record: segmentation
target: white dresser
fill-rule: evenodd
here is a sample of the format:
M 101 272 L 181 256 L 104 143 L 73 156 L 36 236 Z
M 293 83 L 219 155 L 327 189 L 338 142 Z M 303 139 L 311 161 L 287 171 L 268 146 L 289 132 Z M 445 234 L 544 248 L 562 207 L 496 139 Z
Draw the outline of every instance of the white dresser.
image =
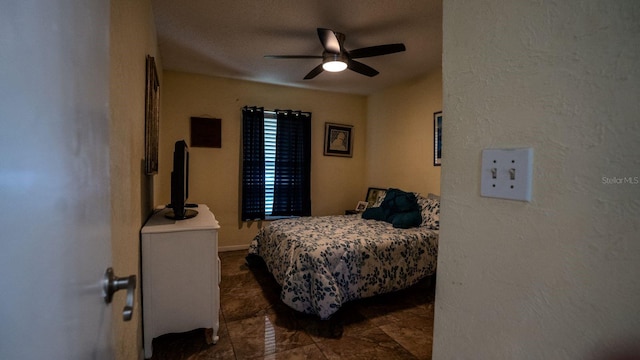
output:
M 189 331 L 198 328 L 213 328 L 213 343 L 217 342 L 219 325 L 219 305 L 220 261 L 218 255 L 218 234 L 219 224 L 207 206 L 200 203 L 197 208 L 198 216 L 184 220 L 174 220 L 164 217 L 170 209 L 164 209 L 154 214 L 141 230 L 142 280 L 142 305 L 144 348 L 145 358 L 152 358 L 152 339 L 163 334 Z

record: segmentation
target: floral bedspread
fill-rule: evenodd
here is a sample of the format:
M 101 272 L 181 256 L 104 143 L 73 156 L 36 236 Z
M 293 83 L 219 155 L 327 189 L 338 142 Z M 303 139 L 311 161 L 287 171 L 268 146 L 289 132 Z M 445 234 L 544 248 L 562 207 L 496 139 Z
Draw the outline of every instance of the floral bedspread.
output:
M 250 245 L 249 253 L 262 257 L 278 283 L 282 286 L 281 300 L 294 309 L 306 313 L 319 315 L 321 319 L 327 319 L 348 301 L 403 289 L 436 272 L 438 231 L 422 227 L 406 229 L 393 228 L 392 224 L 381 221 L 362 219 L 360 215 L 345 215 L 341 216 L 307 217 L 274 221 L 261 229 Z

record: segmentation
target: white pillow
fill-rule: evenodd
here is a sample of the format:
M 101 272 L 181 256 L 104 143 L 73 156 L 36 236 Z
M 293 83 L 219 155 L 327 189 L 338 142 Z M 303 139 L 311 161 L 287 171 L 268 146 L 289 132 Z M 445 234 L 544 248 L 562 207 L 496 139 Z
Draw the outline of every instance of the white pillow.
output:
M 439 221 L 440 205 L 440 201 L 438 200 L 433 199 L 429 199 L 430 203 L 431 203 L 429 215 L 429 219 L 427 221 L 426 225 L 427 227 L 435 230 L 439 230 Z
M 426 198 L 418 194 L 417 196 L 417 201 L 421 209 L 421 214 L 422 220 L 421 225 L 431 229 L 438 230 L 439 228 L 439 209 L 440 203 L 439 199 Z

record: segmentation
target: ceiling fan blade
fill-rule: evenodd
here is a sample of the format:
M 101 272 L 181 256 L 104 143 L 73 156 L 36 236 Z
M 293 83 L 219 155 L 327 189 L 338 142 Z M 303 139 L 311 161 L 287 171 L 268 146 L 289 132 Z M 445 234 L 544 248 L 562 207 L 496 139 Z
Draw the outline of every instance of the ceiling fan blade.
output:
M 363 58 L 383 55 L 401 52 L 406 50 L 405 45 L 401 43 L 395 44 L 388 44 L 362 48 L 349 51 L 349 55 L 353 58 Z
M 320 64 L 308 73 L 304 78 L 304 80 L 307 80 L 312 79 L 318 75 L 323 72 L 324 68 L 323 70 L 322 64 Z
M 340 54 L 341 47 L 337 36 L 332 30 L 328 29 L 321 28 L 317 28 L 317 32 L 321 42 L 325 50 L 325 51 L 336 54 Z
M 350 60 L 348 64 L 348 68 L 351 70 L 370 77 L 376 76 L 376 75 L 380 73 L 376 70 L 360 62 L 354 60 Z
M 322 58 L 322 56 L 310 55 L 266 55 L 263 57 L 267 58 L 286 59 L 309 59 L 314 58 L 312 59 Z

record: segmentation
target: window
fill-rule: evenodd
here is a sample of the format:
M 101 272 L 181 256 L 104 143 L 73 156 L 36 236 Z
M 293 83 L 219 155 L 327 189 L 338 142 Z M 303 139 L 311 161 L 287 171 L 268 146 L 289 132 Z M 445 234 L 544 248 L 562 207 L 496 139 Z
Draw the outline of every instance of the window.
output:
M 264 195 L 265 199 L 265 215 L 269 217 L 272 213 L 274 188 L 275 168 L 276 144 L 277 120 L 275 111 L 264 111 L 264 139 L 265 161 L 265 191 Z
M 266 111 L 262 108 L 244 107 L 243 112 L 242 199 L 242 220 L 264 219 L 268 216 L 310 216 L 310 170 L 311 114 L 297 111 Z

